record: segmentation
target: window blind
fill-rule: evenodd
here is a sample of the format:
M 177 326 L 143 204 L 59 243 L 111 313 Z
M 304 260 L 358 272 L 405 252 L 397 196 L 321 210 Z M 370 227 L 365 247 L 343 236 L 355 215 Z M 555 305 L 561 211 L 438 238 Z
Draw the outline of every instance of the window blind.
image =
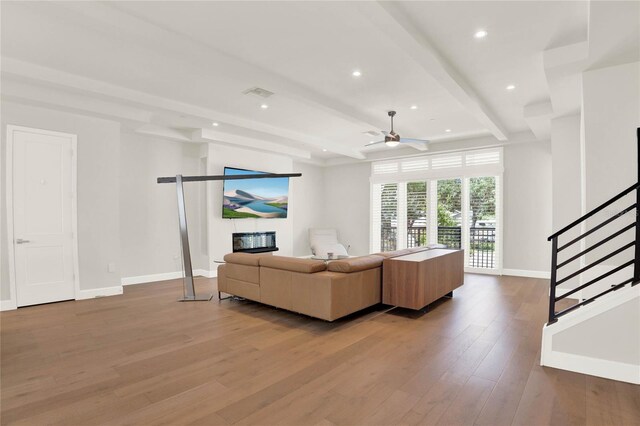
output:
M 372 163 L 371 178 L 371 183 L 406 182 L 427 179 L 450 178 L 458 176 L 485 176 L 498 175 L 502 173 L 502 147 L 488 149 L 433 155 L 425 155 L 402 159 L 381 161 Z
M 372 193 L 373 202 L 372 219 L 372 234 L 377 234 L 372 236 L 372 247 L 373 251 L 388 251 L 395 250 L 397 246 L 398 210 L 398 184 L 394 183 L 390 184 L 384 184 L 374 185 Z

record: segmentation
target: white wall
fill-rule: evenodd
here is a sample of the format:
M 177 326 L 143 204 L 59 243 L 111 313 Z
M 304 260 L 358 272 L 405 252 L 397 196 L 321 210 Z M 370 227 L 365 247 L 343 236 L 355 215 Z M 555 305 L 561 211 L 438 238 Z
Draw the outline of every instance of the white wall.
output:
M 78 232 L 80 289 L 85 290 L 120 286 L 120 278 L 119 185 L 120 124 L 113 122 L 80 115 L 3 101 L 1 122 L 2 128 L 2 171 L 5 172 L 6 156 L 6 125 L 11 124 L 69 133 L 78 135 L 77 170 L 78 194 Z M 6 300 L 9 296 L 9 288 L 7 250 L 5 180 L 3 175 L 2 194 L 0 202 L 0 212 L 2 253 L 1 299 Z M 107 269 L 109 263 L 116 263 L 116 271 L 110 274 Z
M 308 232 L 309 228 L 316 228 L 325 227 L 327 206 L 324 197 L 325 182 L 324 184 L 325 168 L 306 163 L 294 162 L 293 171 L 302 173 L 302 178 L 296 178 L 291 180 L 291 188 L 295 201 L 290 206 L 290 210 L 293 220 L 293 252 L 294 256 L 303 256 L 311 254 L 309 246 Z
M 640 314 L 640 298 L 635 298 L 597 316 L 588 319 L 554 336 L 552 349 L 556 351 L 629 364 L 640 364 Z M 594 345 L 594 340 L 599 343 Z M 620 326 L 625 323 L 628 326 Z
M 640 125 L 640 62 L 626 64 L 590 70 L 583 73 L 583 112 L 584 132 L 582 146 L 584 161 L 583 202 L 585 213 L 638 181 L 638 151 L 636 130 Z M 631 248 L 593 268 L 581 278 L 584 281 L 591 279 L 633 258 L 633 249 Z M 631 266 L 582 291 L 582 298 L 588 298 L 632 276 Z M 588 262 L 598 259 L 622 246 L 634 238 L 633 229 L 606 243 L 586 256 Z M 630 194 L 588 220 L 589 229 L 631 205 L 635 200 L 635 194 Z M 632 223 L 635 217 L 630 213 L 588 237 L 585 242 L 589 246 L 616 231 L 625 225 Z
M 370 210 L 370 176 L 371 164 L 367 162 L 339 166 L 327 167 L 324 172 L 325 176 L 324 185 L 325 223 L 327 227 L 338 229 L 338 238 L 345 246 L 350 245 L 349 255 L 362 255 L 369 254 Z
M 256 219 L 252 218 L 242 219 L 222 219 L 223 185 L 220 181 L 207 183 L 207 202 L 209 220 L 208 224 L 210 264 L 214 265 L 213 261 L 221 261 L 225 254 L 232 252 L 232 232 L 241 232 L 276 231 L 277 244 L 280 250 L 276 254 L 283 255 L 293 255 L 293 216 L 296 212 L 290 211 L 286 219 Z M 289 157 L 211 143 L 208 147 L 208 175 L 223 174 L 225 166 L 275 173 L 293 173 L 293 161 Z M 297 202 L 296 194 L 291 191 L 291 180 L 300 178 L 291 178 L 290 183 L 289 203 L 294 206 Z
M 637 163 L 638 159 L 636 130 L 640 125 L 640 62 L 587 71 L 583 75 L 584 140 L 586 177 L 586 205 L 588 211 L 637 181 Z
M 175 184 L 157 184 L 156 179 L 161 176 L 190 175 L 202 174 L 200 170 L 201 144 L 177 142 L 123 132 L 120 154 L 120 213 L 121 273 L 124 278 L 182 271 L 181 247 L 179 237 L 177 209 L 176 188 Z M 206 216 L 203 212 L 204 206 L 204 183 L 184 183 L 192 263 L 193 269 L 202 269 L 209 270 L 206 252 Z
M 503 262 L 503 269 L 549 272 L 550 268 L 550 244 L 546 241 L 551 232 L 551 201 L 552 197 L 551 154 L 551 146 L 549 141 L 507 145 L 504 149 L 504 194 L 503 217 L 504 234 L 503 245 L 504 249 Z
M 553 213 L 552 220 L 554 232 L 561 229 L 582 215 L 581 204 L 581 120 L 580 114 L 576 114 L 553 119 L 551 123 L 551 141 L 553 189 L 552 197 Z

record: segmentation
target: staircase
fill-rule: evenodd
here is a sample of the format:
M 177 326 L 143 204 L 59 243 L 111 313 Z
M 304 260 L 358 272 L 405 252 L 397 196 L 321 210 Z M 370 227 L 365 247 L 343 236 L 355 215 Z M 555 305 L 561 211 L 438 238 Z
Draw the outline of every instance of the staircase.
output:
M 640 222 L 638 218 L 640 210 L 640 182 L 637 182 L 549 237 L 552 245 L 548 322 L 543 329 L 541 365 L 633 383 L 640 384 L 640 284 Z M 639 171 L 640 167 L 640 129 L 638 129 L 639 153 Z

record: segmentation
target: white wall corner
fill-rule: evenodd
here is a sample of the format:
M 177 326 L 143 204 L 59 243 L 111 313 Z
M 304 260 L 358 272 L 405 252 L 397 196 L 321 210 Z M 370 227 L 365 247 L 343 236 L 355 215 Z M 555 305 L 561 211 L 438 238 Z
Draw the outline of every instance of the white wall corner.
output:
M 527 270 L 513 269 L 502 269 L 502 275 L 522 277 L 536 278 L 543 279 L 550 279 L 550 272 L 546 271 Z
M 94 289 L 90 289 L 80 290 L 76 300 L 82 300 L 95 298 L 102 297 L 119 295 L 123 294 L 123 286 L 114 286 L 112 287 L 107 287 Z
M 5 311 L 18 309 L 15 301 L 10 299 L 6 300 L 0 300 L 0 311 Z

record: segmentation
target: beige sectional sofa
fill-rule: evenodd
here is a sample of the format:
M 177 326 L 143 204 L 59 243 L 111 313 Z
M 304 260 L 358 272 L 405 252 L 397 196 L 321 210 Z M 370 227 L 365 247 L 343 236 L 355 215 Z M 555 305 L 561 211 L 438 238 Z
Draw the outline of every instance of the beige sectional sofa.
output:
M 318 260 L 280 256 L 239 253 L 227 254 L 224 258 L 226 263 L 219 266 L 217 275 L 218 291 L 321 319 L 331 321 L 377 304 L 381 302 L 382 274 L 382 265 L 384 258 L 399 256 L 429 249 L 422 247 L 325 262 Z

